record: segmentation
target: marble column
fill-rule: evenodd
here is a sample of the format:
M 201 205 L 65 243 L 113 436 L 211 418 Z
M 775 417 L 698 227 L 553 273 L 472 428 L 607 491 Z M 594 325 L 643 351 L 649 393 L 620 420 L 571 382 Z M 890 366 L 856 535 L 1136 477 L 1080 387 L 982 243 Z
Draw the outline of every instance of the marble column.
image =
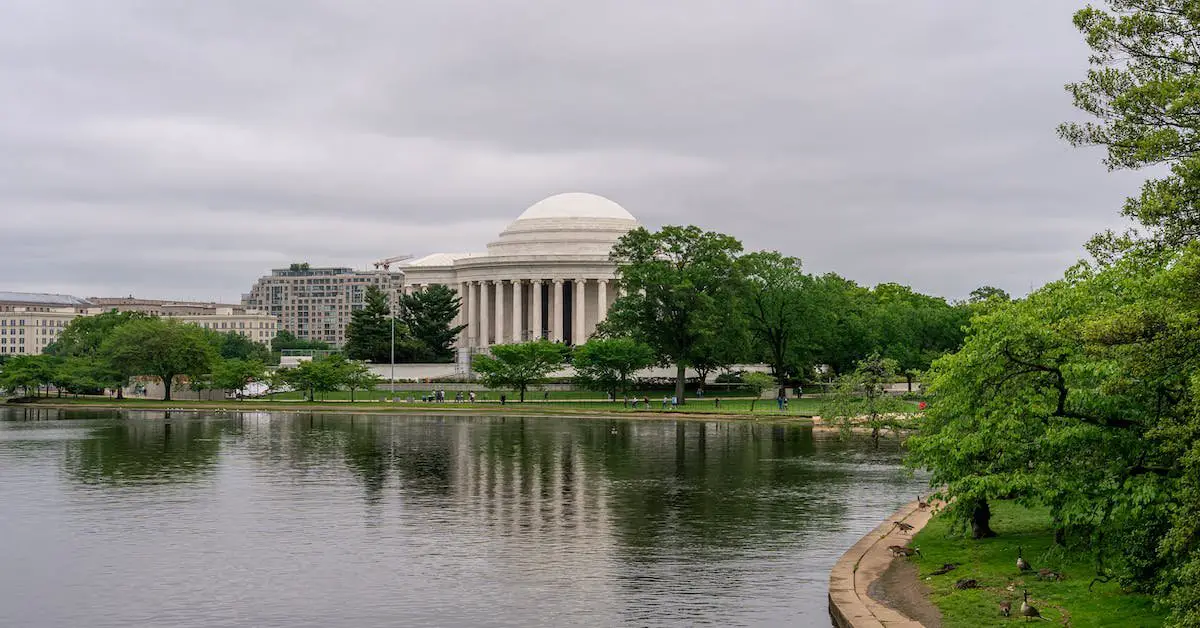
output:
M 607 291 L 608 279 L 600 279 L 597 284 L 596 324 L 598 325 L 606 319 L 608 307 L 607 296 Z
M 523 332 L 524 317 L 523 306 L 524 291 L 523 290 L 523 281 L 515 278 L 512 282 L 512 342 L 517 343 L 524 341 Z
M 504 344 L 504 280 L 496 280 L 494 283 L 495 287 L 494 310 L 495 308 L 494 331 L 495 344 Z
M 479 336 L 478 311 L 477 307 L 479 300 L 479 286 L 478 282 L 468 282 L 467 285 L 469 295 L 465 305 L 467 312 L 467 326 L 468 346 L 478 346 L 480 341 L 478 337 Z
M 543 338 L 543 332 L 545 325 L 543 315 L 543 297 L 542 295 L 543 283 L 541 279 L 535 279 L 531 281 L 531 288 L 533 292 L 533 296 L 530 328 L 532 333 L 532 339 L 539 340 Z
M 564 333 L 563 318 L 564 314 L 563 303 L 563 279 L 553 279 L 553 316 L 550 327 L 551 331 L 551 339 L 556 342 L 564 342 Z
M 572 293 L 574 326 L 573 324 L 572 340 L 573 344 L 580 345 L 585 342 L 586 300 L 586 279 L 576 279 L 574 282 L 574 287 Z
M 458 340 L 458 346 L 463 347 L 468 346 L 467 339 L 472 331 L 469 325 L 469 303 L 468 298 L 469 284 L 466 282 L 460 282 L 458 288 L 458 294 L 460 301 L 459 314 L 455 324 L 467 326 L 460 333 Z
M 490 346 L 490 322 L 489 317 L 490 313 L 489 306 L 489 281 L 480 281 L 479 319 L 479 335 L 480 339 L 479 344 L 480 347 L 486 347 Z

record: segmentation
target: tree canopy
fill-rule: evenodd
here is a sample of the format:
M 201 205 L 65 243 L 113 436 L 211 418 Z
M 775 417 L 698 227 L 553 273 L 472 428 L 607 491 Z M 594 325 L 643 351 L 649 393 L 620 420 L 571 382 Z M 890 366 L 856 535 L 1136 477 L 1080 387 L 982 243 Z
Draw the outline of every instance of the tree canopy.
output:
M 100 354 L 113 369 L 126 377 L 134 375 L 150 375 L 160 379 L 164 389 L 164 400 L 170 400 L 175 378 L 180 375 L 197 376 L 207 374 L 216 356 L 216 352 L 201 328 L 171 319 L 148 318 L 131 321 L 115 328 L 101 346 Z
M 677 369 L 676 394 L 682 404 L 684 397 L 685 369 L 708 357 L 697 350 L 707 346 L 716 349 L 722 345 L 712 340 L 734 323 L 739 276 L 735 258 L 742 250 L 742 244 L 731 236 L 702 230 L 694 226 L 667 226 L 655 234 L 640 227 L 625 234 L 612 249 L 611 257 L 618 265 L 618 281 L 622 296 L 614 302 L 606 327 L 620 335 L 626 335 L 653 348 L 659 362 L 675 364 Z
M 614 397 L 618 395 L 628 396 L 633 376 L 636 372 L 652 365 L 655 359 L 654 352 L 649 346 L 629 338 L 594 338 L 574 348 L 572 355 L 572 365 L 576 371 L 576 382 L 587 388 L 611 393 Z
M 1068 86 L 1077 106 L 1094 119 L 1061 125 L 1060 134 L 1075 145 L 1104 145 L 1110 169 L 1163 166 L 1122 209 L 1138 226 L 1123 234 L 1101 233 L 1088 245 L 1094 259 L 1076 264 L 1062 277 L 1020 300 L 974 299 L 972 318 L 962 350 L 936 360 L 931 370 L 932 401 L 909 445 L 910 464 L 931 470 L 933 486 L 944 486 L 949 512 L 972 524 L 976 536 L 987 535 L 988 500 L 1004 498 L 1048 506 L 1055 521 L 1057 542 L 1088 547 L 1096 554 L 1098 576 L 1118 578 L 1126 589 L 1155 592 L 1170 610 L 1170 626 L 1200 626 L 1200 244 L 1200 44 L 1200 12 L 1191 0 L 1107 0 L 1105 8 L 1089 7 L 1076 13 L 1075 22 L 1093 52 L 1087 79 Z
M 565 345 L 544 340 L 522 343 L 491 346 L 491 355 L 481 354 L 474 356 L 472 368 L 489 388 L 508 388 L 518 391 L 520 401 L 524 401 L 526 393 L 530 387 L 542 383 L 548 374 L 563 366 L 569 351 Z
M 453 344 L 466 325 L 453 325 L 461 304 L 461 299 L 455 290 L 439 283 L 415 292 L 400 296 L 400 319 L 416 343 L 417 349 L 414 359 L 422 361 L 443 362 L 453 361 L 454 356 Z

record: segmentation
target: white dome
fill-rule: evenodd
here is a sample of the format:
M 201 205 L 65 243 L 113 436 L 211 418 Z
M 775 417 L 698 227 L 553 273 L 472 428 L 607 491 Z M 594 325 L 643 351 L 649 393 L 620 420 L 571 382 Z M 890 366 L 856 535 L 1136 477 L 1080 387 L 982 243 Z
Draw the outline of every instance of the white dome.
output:
M 554 218 L 597 218 L 627 220 L 636 220 L 630 213 L 614 201 L 598 195 L 580 192 L 558 194 L 544 199 L 526 209 L 516 220 Z
M 489 256 L 569 255 L 607 256 L 613 245 L 623 234 L 638 226 L 637 220 L 627 211 L 615 202 L 595 194 L 575 192 L 555 195 L 540 201 L 527 209 L 499 235 L 499 239 L 488 245 Z

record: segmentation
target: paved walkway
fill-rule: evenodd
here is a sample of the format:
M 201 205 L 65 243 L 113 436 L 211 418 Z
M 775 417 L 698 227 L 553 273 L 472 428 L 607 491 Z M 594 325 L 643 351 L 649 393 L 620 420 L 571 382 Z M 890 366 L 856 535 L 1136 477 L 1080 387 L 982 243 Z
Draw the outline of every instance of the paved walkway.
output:
M 846 628 L 922 628 L 922 624 L 875 600 L 868 595 L 868 587 L 887 570 L 893 559 L 888 546 L 909 544 L 912 536 L 927 524 L 931 516 L 930 509 L 919 510 L 915 501 L 902 507 L 868 534 L 863 537 L 840 558 L 831 572 L 829 589 L 830 613 L 835 625 Z M 902 533 L 892 521 L 902 521 L 915 527 L 910 533 Z

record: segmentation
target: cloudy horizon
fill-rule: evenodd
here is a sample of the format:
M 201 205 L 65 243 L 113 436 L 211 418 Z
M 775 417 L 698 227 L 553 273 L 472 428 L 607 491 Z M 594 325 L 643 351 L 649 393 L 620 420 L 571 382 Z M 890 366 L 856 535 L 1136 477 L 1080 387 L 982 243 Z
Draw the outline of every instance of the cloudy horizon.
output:
M 1125 197 L 1135 193 L 1146 173 L 1107 173 L 1099 149 L 1073 149 L 1054 135 L 1057 123 L 1079 117 L 1062 86 L 1085 75 L 1088 52 L 1070 19 L 1083 2 L 946 2 L 801 4 L 767 0 L 613 0 L 595 5 L 509 0 L 227 2 L 14 0 L 0 26 L 0 122 L 1 290 L 235 302 L 262 275 L 293 262 L 361 268 L 390 255 L 481 250 L 528 205 L 558 192 L 587 190 L 616 200 L 647 226 L 691 224 L 737 236 L 749 249 L 775 249 L 801 258 L 809 272 L 836 272 L 861 283 L 900 282 L 953 300 L 986 283 L 1020 294 L 1062 275 L 1092 233 L 1123 224 L 1118 214 Z

